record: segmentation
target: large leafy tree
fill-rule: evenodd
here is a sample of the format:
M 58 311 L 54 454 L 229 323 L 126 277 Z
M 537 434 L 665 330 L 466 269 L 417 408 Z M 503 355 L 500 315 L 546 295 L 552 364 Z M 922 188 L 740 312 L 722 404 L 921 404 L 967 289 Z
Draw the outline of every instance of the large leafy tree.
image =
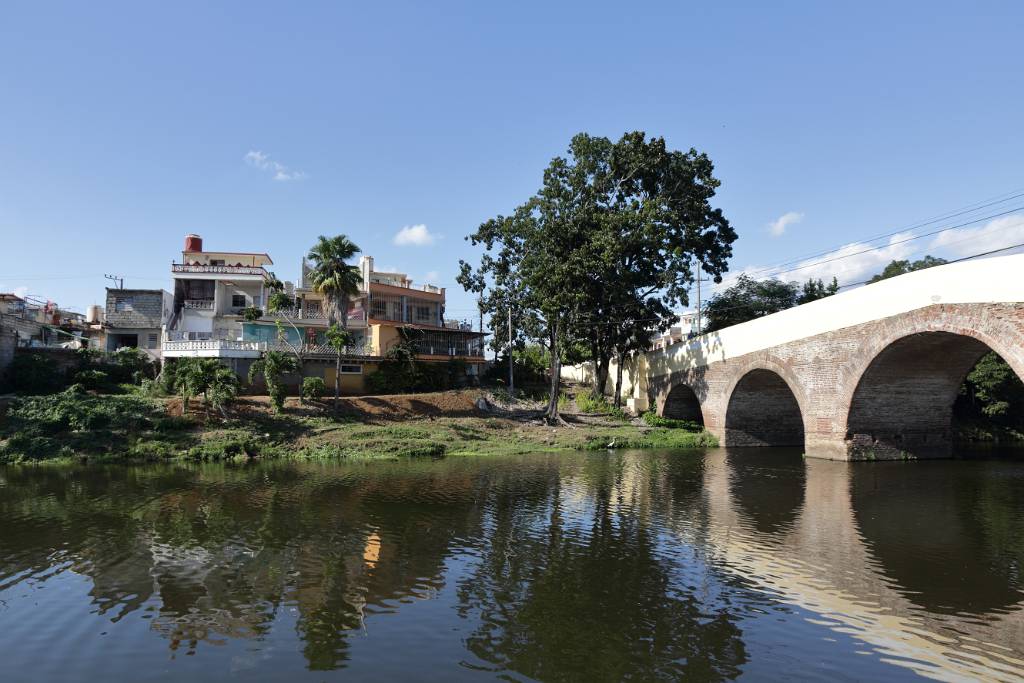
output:
M 564 352 L 586 348 L 605 378 L 612 353 L 621 355 L 646 343 L 643 331 L 653 326 L 668 327 L 673 306 L 685 304 L 695 259 L 719 282 L 736 235 L 718 209 L 709 206 L 718 182 L 712 175 L 713 165 L 703 153 L 668 151 L 663 140 L 634 131 L 614 142 L 580 133 L 571 141 L 567 158 L 555 157 L 544 172 L 542 189 L 509 215 L 487 220 L 469 239 L 485 248 L 477 269 L 462 261 L 459 281 L 467 289 L 481 294 L 481 309 L 491 314 L 492 328 L 503 329 L 509 311 L 521 338 L 540 340 L 549 350 L 551 383 L 546 418 L 557 421 L 558 376 Z
M 348 263 L 360 250 L 346 235 L 338 235 L 333 237 L 320 236 L 317 243 L 312 247 L 307 257 L 312 264 L 309 276 L 313 289 L 324 296 L 327 305 L 329 329 L 336 330 L 329 337 L 329 343 L 336 352 L 336 366 L 334 408 L 336 414 L 340 395 L 340 369 L 343 350 L 353 342 L 347 331 L 349 302 L 359 295 L 362 280 L 359 268 Z

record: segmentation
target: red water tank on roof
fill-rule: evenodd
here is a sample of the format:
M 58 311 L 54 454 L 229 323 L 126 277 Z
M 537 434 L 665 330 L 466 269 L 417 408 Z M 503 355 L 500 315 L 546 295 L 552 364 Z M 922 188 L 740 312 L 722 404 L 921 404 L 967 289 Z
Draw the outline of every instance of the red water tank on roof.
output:
M 196 234 L 188 234 L 185 238 L 185 245 L 184 252 L 202 252 L 203 248 L 202 237 Z

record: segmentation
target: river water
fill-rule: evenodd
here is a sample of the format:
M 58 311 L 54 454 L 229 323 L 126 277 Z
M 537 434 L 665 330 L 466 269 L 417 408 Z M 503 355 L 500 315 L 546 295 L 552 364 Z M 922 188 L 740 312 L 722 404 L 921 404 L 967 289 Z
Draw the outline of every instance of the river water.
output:
M 803 459 L 791 450 L 592 453 L 388 462 L 271 462 L 240 465 L 1 468 L 0 476 L 0 631 L 3 635 L 1 681 L 290 680 L 715 680 L 719 679 L 898 680 L 927 676 L 947 680 L 1021 680 L 1024 666 L 1024 459 L 850 464 Z

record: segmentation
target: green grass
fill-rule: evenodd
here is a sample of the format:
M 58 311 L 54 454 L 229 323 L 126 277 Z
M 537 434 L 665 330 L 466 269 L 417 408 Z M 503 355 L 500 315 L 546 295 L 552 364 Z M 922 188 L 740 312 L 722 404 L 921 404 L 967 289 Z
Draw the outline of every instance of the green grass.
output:
M 211 461 L 254 458 L 335 458 L 390 459 L 410 457 L 485 456 L 609 448 L 698 448 L 718 445 L 711 434 L 667 427 L 639 428 L 627 423 L 554 428 L 497 417 L 441 417 L 393 421 L 365 421 L 350 417 L 335 420 L 328 416 L 297 412 L 274 414 L 255 413 L 234 419 L 204 418 L 196 412 L 184 418 L 168 417 L 161 402 L 136 395 L 95 395 L 73 389 L 60 394 L 17 399 L 0 425 L 0 463 L 79 460 L 100 461 L 127 460 L 131 461 L 178 460 Z

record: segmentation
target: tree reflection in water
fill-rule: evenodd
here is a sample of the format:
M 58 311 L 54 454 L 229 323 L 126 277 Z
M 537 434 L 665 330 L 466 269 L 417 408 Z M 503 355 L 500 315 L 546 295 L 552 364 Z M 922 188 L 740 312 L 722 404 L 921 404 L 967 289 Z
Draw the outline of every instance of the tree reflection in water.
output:
M 615 470 L 620 461 L 609 457 L 587 467 L 584 483 L 551 481 L 547 489 L 529 492 L 497 488 L 488 509 L 489 541 L 477 570 L 458 585 L 462 613 L 478 615 L 481 622 L 466 646 L 481 659 L 540 680 L 675 680 L 683 676 L 699 680 L 713 680 L 735 676 L 746 657 L 740 631 L 725 608 L 704 605 L 673 581 L 671 561 L 653 529 L 632 505 L 622 505 L 622 473 Z M 583 485 L 588 506 L 568 505 L 564 497 Z

